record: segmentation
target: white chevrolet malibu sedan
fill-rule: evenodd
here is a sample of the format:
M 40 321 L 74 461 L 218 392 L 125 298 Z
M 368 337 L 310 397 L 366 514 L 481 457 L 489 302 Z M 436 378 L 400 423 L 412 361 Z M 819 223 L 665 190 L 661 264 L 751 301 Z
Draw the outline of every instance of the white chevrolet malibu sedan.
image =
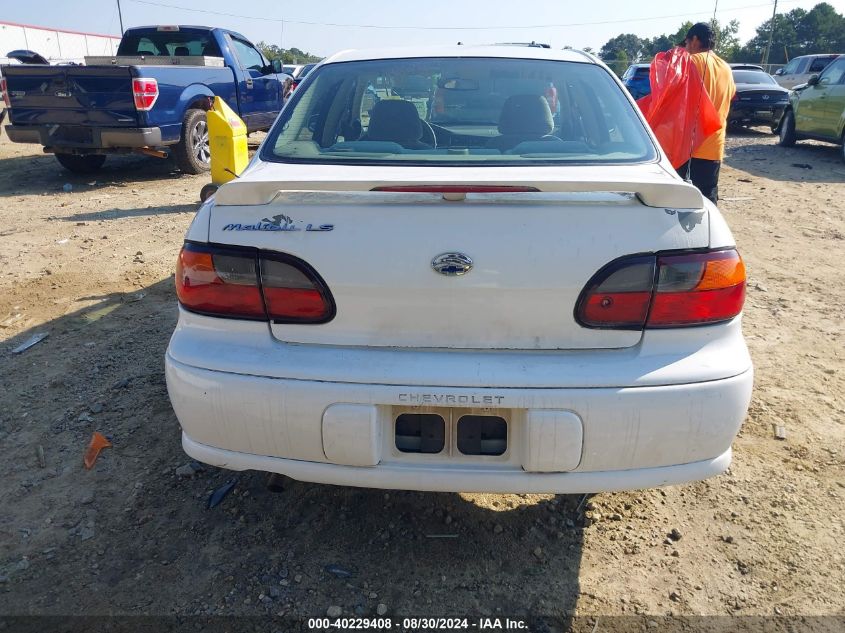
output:
M 167 383 L 187 454 L 203 462 L 234 470 L 256 469 L 321 483 L 407 490 L 571 493 L 640 488 L 698 480 L 723 472 L 731 462 L 731 444 L 746 414 L 752 387 L 752 366 L 741 331 L 746 271 L 720 211 L 675 173 L 627 92 L 606 66 L 587 54 L 530 47 L 459 47 L 339 53 L 318 66 L 296 91 L 241 178 L 223 186 L 198 212 L 179 255 L 176 276 L 180 318 L 166 354 Z

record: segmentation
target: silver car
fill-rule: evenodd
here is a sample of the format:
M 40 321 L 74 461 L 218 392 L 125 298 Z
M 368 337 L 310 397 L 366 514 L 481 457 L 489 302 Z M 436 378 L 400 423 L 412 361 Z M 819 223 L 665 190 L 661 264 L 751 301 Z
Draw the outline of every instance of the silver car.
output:
M 796 57 L 789 61 L 785 67 L 776 71 L 774 77 L 778 84 L 784 88 L 791 89 L 800 84 L 805 84 L 813 74 L 820 74 L 827 66 L 831 62 L 839 56 L 838 54 L 817 54 L 815 55 L 807 55 Z

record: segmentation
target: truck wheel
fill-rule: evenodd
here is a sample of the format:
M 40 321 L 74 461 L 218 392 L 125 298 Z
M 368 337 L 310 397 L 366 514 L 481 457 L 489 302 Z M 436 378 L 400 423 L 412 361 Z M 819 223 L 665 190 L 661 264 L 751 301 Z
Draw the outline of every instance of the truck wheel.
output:
M 795 125 L 794 113 L 790 110 L 784 114 L 780 124 L 779 140 L 778 145 L 785 147 L 790 147 L 794 146 L 796 142 Z
M 180 142 L 174 146 L 173 154 L 178 165 L 183 172 L 190 174 L 200 174 L 210 170 L 210 150 L 206 111 L 199 109 L 189 109 L 183 121 Z
M 91 173 L 100 169 L 106 160 L 106 156 L 102 154 L 87 154 L 83 155 L 56 153 L 55 156 L 58 162 L 66 169 L 74 173 Z

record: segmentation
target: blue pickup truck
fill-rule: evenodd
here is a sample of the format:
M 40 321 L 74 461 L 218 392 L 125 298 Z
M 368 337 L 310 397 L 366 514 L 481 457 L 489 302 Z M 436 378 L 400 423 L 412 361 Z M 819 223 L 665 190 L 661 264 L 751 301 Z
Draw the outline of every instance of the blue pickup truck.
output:
M 191 26 L 153 26 L 127 29 L 114 57 L 86 58 L 85 66 L 14 65 L 2 67 L 11 124 L 5 128 L 12 142 L 43 144 L 45 152 L 54 153 L 60 164 L 74 173 L 94 172 L 104 164 L 107 154 L 133 152 L 163 157 L 172 155 L 183 172 L 198 174 L 209 169 L 209 149 L 206 113 L 214 96 L 220 96 L 241 116 L 250 132 L 270 128 L 291 90 L 292 78 L 283 72 L 280 60 L 271 63 L 242 35 L 225 29 Z

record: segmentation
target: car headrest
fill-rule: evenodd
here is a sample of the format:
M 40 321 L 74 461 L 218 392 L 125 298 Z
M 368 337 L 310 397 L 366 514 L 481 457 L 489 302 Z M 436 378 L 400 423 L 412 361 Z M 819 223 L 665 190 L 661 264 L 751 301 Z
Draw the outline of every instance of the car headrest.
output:
M 550 134 L 554 128 L 553 117 L 547 101 L 544 96 L 533 94 L 511 95 L 505 102 L 500 117 L 498 128 L 501 135 L 535 135 L 542 136 Z
M 185 46 L 179 46 L 174 49 L 174 56 L 189 56 L 190 54 L 189 48 Z
M 422 135 L 422 125 L 416 108 L 413 103 L 403 100 L 390 99 L 377 102 L 371 112 L 367 136 L 369 140 L 392 141 L 400 143 L 419 140 Z

